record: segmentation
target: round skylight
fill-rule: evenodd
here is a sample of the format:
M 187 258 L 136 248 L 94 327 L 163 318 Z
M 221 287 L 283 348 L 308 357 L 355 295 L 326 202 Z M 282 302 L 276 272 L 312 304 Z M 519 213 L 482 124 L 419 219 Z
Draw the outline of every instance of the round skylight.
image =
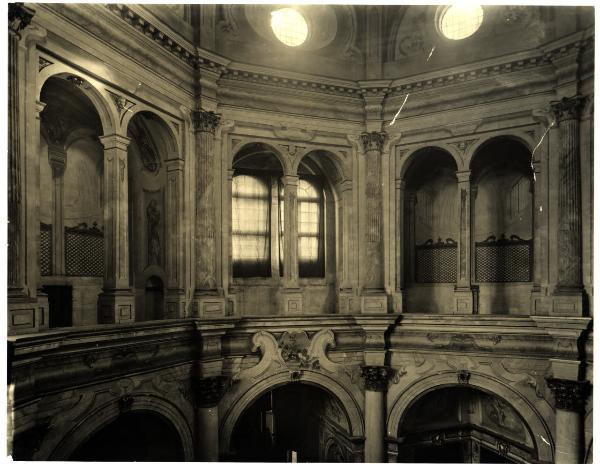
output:
M 297 11 L 291 8 L 283 8 L 271 12 L 271 26 L 274 33 L 277 38 L 286 45 L 294 47 L 303 44 L 306 40 L 308 36 L 308 25 L 304 17 Z
M 469 37 L 477 31 L 481 25 L 483 20 L 483 8 L 479 5 L 454 5 L 445 8 L 442 12 L 439 23 L 439 27 L 444 36 L 453 40 L 459 40 Z

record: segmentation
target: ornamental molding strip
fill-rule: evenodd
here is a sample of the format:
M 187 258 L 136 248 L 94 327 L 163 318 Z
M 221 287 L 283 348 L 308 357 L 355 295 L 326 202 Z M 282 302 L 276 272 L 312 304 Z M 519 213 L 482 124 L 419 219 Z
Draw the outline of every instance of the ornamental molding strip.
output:
M 553 48 L 553 44 L 549 44 L 545 49 L 539 49 L 521 54 L 529 56 L 507 62 L 490 64 L 466 71 L 453 72 L 449 69 L 446 74 L 440 73 L 436 76 L 415 81 L 397 80 L 386 86 L 381 85 L 382 81 L 361 81 L 360 87 L 358 82 L 329 79 L 321 79 L 308 75 L 299 75 L 277 76 L 272 69 L 251 70 L 235 69 L 244 66 L 234 64 L 225 58 L 205 50 L 198 49 L 195 53 L 143 18 L 137 13 L 123 4 L 107 4 L 106 8 L 191 67 L 197 69 L 213 70 L 221 73 L 221 77 L 233 80 L 266 84 L 284 88 L 304 90 L 341 96 L 357 97 L 376 96 L 384 97 L 407 93 L 412 93 L 493 76 L 551 65 L 554 60 L 580 50 L 585 50 L 594 45 L 594 34 L 590 33 L 584 38 L 580 33 L 569 42 L 563 40 Z

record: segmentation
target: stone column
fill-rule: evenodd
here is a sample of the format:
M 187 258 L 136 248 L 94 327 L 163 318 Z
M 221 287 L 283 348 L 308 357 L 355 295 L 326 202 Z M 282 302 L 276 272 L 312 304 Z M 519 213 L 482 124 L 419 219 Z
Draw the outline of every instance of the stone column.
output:
M 52 243 L 53 241 L 53 275 L 65 275 L 64 220 L 64 173 L 66 168 L 67 158 L 66 152 L 62 146 L 48 144 L 48 155 L 49 163 L 52 169 L 54 206 Z
M 100 141 L 104 147 L 104 252 L 105 262 L 103 291 L 99 296 L 99 314 L 98 318 L 100 323 L 130 323 L 135 321 L 135 304 L 134 295 L 130 285 L 129 256 L 129 225 L 128 221 L 129 207 L 128 182 L 128 153 L 127 148 L 130 142 L 128 138 L 118 134 L 113 134 L 100 137 Z
M 385 462 L 386 451 L 385 442 L 385 419 L 386 415 L 385 400 L 385 393 L 387 390 L 388 381 L 391 376 L 392 370 L 386 366 L 363 366 L 361 374 L 365 381 L 365 437 L 364 462 Z
M 459 219 L 459 234 L 457 264 L 457 282 L 454 291 L 454 314 L 472 314 L 477 313 L 477 289 L 471 285 L 471 220 L 472 216 L 471 207 L 471 202 L 472 198 L 470 178 L 471 171 L 457 171 L 458 189 L 458 196 L 460 212 Z
M 361 140 L 364 152 L 366 168 L 365 187 L 365 212 L 363 216 L 364 226 L 364 233 L 363 237 L 364 249 L 361 255 L 363 262 L 360 267 L 363 271 L 361 282 L 363 293 L 361 297 L 361 313 L 387 313 L 388 302 L 384 287 L 384 262 L 383 223 L 383 199 L 381 165 L 381 159 L 386 133 L 373 131 L 361 134 Z
M 216 270 L 215 202 L 215 185 L 214 160 L 215 132 L 220 122 L 220 116 L 211 111 L 198 110 L 193 113 L 196 149 L 196 212 L 195 235 L 195 289 L 193 301 L 194 314 L 203 318 L 223 317 L 227 313 L 222 289 L 217 289 Z
M 579 115 L 584 97 L 577 95 L 570 98 L 564 98 L 551 104 L 551 109 L 559 126 L 560 138 L 558 196 L 558 280 L 554 293 L 552 314 L 570 314 L 574 316 L 581 316 L 583 312 L 581 218 L 581 174 L 579 140 Z
M 551 378 L 547 380 L 548 386 L 554 394 L 556 415 L 555 422 L 555 435 L 556 439 L 555 452 L 555 464 L 574 464 L 582 462 L 583 454 L 582 432 L 584 407 L 589 388 L 589 382 L 585 381 L 580 381 Z
M 283 175 L 284 204 L 284 261 L 283 266 L 284 270 L 283 275 L 282 286 L 280 290 L 280 303 L 283 314 L 298 314 L 303 312 L 303 300 L 301 290 L 299 286 L 298 249 L 298 242 L 297 223 L 298 219 L 297 198 L 297 193 L 299 178 L 297 175 Z
M 215 462 L 219 461 L 219 421 L 218 404 L 227 388 L 229 379 L 224 376 L 214 376 L 200 379 L 197 384 L 196 395 L 196 402 L 197 406 L 196 411 L 196 441 L 197 445 L 196 452 L 196 460 L 204 462 Z
M 184 267 L 185 249 L 184 232 L 185 228 L 184 205 L 184 161 L 176 156 L 166 161 L 167 176 L 166 199 L 166 208 L 167 212 L 166 223 L 167 230 L 166 234 L 167 242 L 166 265 L 167 283 L 166 306 L 166 318 L 180 318 L 185 317 Z

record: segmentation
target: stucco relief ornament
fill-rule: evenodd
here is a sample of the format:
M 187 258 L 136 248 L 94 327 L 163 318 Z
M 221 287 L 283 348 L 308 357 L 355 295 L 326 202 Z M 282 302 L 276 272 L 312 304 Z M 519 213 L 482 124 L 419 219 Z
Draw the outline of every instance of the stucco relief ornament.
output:
M 375 151 L 382 152 L 386 136 L 385 132 L 374 132 L 365 132 L 360 135 L 360 139 L 365 153 L 369 151 Z
M 252 353 L 261 352 L 260 362 L 249 368 L 241 370 L 233 375 L 233 381 L 240 381 L 247 379 L 256 380 L 269 371 L 285 369 L 290 372 L 291 380 L 298 380 L 301 376 L 303 370 L 317 370 L 325 372 L 342 374 L 347 373 L 348 369 L 345 365 L 333 362 L 328 358 L 326 351 L 328 347 L 335 346 L 334 335 L 330 329 L 322 329 L 310 338 L 305 331 L 290 331 L 283 333 L 279 338 L 279 342 L 270 332 L 262 331 L 255 333 L 252 339 Z
M 160 244 L 159 227 L 161 215 L 156 200 L 152 199 L 149 203 L 146 210 L 148 227 L 148 265 L 160 265 L 160 254 L 161 248 Z
M 26 28 L 30 23 L 36 11 L 27 7 L 22 3 L 8 3 L 9 17 L 9 29 L 14 32 L 18 34 L 22 30 Z
M 551 378 L 547 378 L 546 381 L 548 386 L 553 393 L 555 398 L 555 403 L 556 409 L 558 409 L 575 412 L 581 412 L 584 408 L 586 399 L 588 395 L 590 385 L 588 381 L 579 381 Z
M 387 366 L 363 366 L 361 374 L 365 381 L 365 389 L 372 391 L 383 392 L 387 390 L 388 381 L 390 380 L 393 374 L 393 369 Z
M 216 129 L 220 122 L 221 116 L 211 111 L 198 110 L 193 112 L 193 119 L 194 129 L 201 132 L 205 132 L 215 134 Z
M 571 97 L 564 97 L 560 100 L 551 102 L 550 104 L 551 110 L 558 122 L 573 119 L 578 119 L 579 115 L 585 101 L 585 97 L 578 95 Z

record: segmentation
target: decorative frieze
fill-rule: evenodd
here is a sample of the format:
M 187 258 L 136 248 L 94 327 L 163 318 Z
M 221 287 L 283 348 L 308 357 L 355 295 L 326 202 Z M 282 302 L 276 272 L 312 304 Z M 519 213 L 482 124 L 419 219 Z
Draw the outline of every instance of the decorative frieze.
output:
M 361 371 L 361 375 L 365 381 L 365 389 L 370 391 L 383 392 L 387 390 L 388 383 L 393 375 L 393 369 L 387 366 L 362 366 Z
M 589 392 L 590 385 L 588 381 L 580 381 L 552 378 L 547 378 L 546 381 L 548 386 L 554 395 L 556 409 L 574 412 L 582 412 L 585 406 L 585 402 Z

